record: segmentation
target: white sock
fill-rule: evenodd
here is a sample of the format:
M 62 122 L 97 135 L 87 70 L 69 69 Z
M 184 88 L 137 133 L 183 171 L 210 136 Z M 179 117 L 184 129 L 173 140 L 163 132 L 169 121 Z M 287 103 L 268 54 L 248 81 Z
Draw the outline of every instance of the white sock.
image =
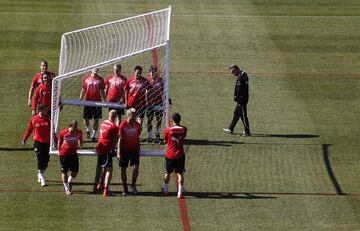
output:
M 39 173 L 38 175 L 41 181 L 45 181 L 45 178 L 44 173 Z
M 69 183 L 63 183 L 64 185 L 65 190 L 69 190 Z
M 96 131 L 94 130 L 93 129 L 91 137 L 94 138 L 95 138 L 96 134 Z
M 181 196 L 183 192 L 183 187 L 180 183 L 178 186 L 178 196 Z
M 68 178 L 68 183 L 71 183 L 73 179 L 74 178 L 70 175 Z
M 90 132 L 90 130 L 87 126 L 86 128 L 86 132 Z

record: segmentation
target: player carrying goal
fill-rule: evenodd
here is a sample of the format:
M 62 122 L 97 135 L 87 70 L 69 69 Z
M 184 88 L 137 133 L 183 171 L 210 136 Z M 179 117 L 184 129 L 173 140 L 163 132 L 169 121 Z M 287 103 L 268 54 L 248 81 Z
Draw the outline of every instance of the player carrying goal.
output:
M 158 143 L 160 142 L 160 130 L 164 108 L 163 103 L 163 98 L 164 86 L 163 79 L 159 75 L 157 66 L 152 65 L 149 70 L 150 75 L 147 79 L 147 107 L 146 112 L 147 120 L 148 142 L 153 142 L 152 123 L 155 115 L 156 121 L 156 132 L 155 130 L 156 137 L 155 142 Z
M 115 64 L 113 68 L 114 68 L 114 73 L 106 78 L 105 85 L 105 94 L 107 102 L 117 103 L 121 104 L 125 103 L 125 96 L 124 85 L 127 79 L 121 72 L 122 66 L 119 64 Z M 109 107 L 109 111 L 113 110 L 112 109 L 116 110 L 118 119 L 117 124 L 118 126 L 121 122 L 121 116 L 125 114 L 123 108 L 115 108 Z
M 91 101 L 96 101 L 101 102 L 104 98 L 104 92 L 105 84 L 103 78 L 98 75 L 99 68 L 96 68 L 92 70 L 90 75 L 88 75 L 83 78 L 82 87 L 80 95 L 80 100 Z M 99 125 L 99 121 L 102 117 L 102 107 L 85 106 L 83 112 L 83 117 L 86 129 L 87 138 L 90 138 L 90 120 L 94 118 L 93 128 L 91 136 L 92 141 L 95 142 L 96 138 L 96 134 Z

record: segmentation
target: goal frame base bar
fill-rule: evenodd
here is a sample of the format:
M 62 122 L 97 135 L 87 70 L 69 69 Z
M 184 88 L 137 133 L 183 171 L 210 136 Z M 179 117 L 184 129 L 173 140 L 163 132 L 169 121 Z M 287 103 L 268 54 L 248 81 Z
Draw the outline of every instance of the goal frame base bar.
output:
M 91 101 L 73 100 L 63 100 L 61 101 L 63 105 L 70 105 L 83 106 L 100 107 L 104 107 L 121 108 L 126 108 L 126 104 L 115 103 L 109 102 Z
M 139 154 L 141 155 L 139 156 L 157 156 L 161 157 L 165 156 L 165 154 L 164 150 L 141 150 Z M 78 149 L 77 152 L 79 156 L 97 156 L 96 151 L 93 149 Z M 57 150 L 50 150 L 49 154 L 52 155 L 58 155 L 59 151 Z

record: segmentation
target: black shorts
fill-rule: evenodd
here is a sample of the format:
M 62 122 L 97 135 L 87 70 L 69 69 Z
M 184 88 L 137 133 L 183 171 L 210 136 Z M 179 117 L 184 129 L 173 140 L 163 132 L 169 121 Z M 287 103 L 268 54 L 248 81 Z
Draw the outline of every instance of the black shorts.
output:
M 163 113 L 163 110 L 161 105 L 157 105 L 153 106 L 148 106 L 146 110 L 146 115 L 147 117 L 151 117 L 155 115 L 157 117 L 162 117 Z
M 137 165 L 139 165 L 139 151 L 134 151 L 136 152 L 126 152 L 122 153 L 120 159 L 119 163 L 119 167 L 128 167 L 130 161 L 130 166 Z
M 79 170 L 79 159 L 78 155 L 64 155 L 66 156 L 61 156 L 59 157 L 60 161 L 61 168 L 61 172 L 64 173 L 68 172 L 69 170 L 72 172 L 78 172 Z
M 165 158 L 165 170 L 167 174 L 170 174 L 174 172 L 176 173 L 180 173 L 181 174 L 185 172 L 185 155 L 184 155 L 178 159 L 170 159 L 166 157 Z
M 43 143 L 36 141 L 34 141 L 34 151 L 37 157 L 37 168 L 40 170 L 46 169 L 48 167 L 48 163 L 50 159 L 49 151 L 50 145 L 50 143 Z
M 92 118 L 97 119 L 102 118 L 102 109 L 101 107 L 97 107 L 85 106 L 83 112 L 83 119 L 94 119 Z
M 106 154 L 99 154 L 98 157 L 98 164 L 101 165 L 102 168 L 111 168 L 113 167 L 113 163 L 112 156 L 113 158 L 113 153 L 110 153 Z
M 112 110 L 116 110 L 118 116 L 125 115 L 125 112 L 123 108 L 113 108 L 109 107 L 109 112 Z

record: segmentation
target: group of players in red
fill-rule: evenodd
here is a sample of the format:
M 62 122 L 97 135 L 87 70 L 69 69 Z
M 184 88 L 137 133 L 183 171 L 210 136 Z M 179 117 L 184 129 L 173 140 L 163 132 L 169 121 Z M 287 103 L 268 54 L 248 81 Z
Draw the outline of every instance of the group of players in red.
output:
M 127 105 L 127 119 L 121 122 L 121 117 L 124 113 L 124 109 L 118 108 L 109 108 L 109 117 L 101 123 L 99 139 L 96 145 L 96 152 L 98 156 L 98 162 L 102 169 L 100 179 L 97 185 L 97 189 L 102 191 L 104 196 L 112 195 L 109 190 L 113 166 L 112 159 L 115 154 L 115 149 L 121 172 L 121 177 L 123 188 L 123 195 L 129 194 L 126 171 L 128 165 L 133 166 L 131 185 L 132 193 L 137 194 L 136 182 L 139 172 L 140 135 L 142 130 L 142 121 L 146 113 L 148 120 L 147 126 L 149 141 L 152 141 L 152 121 L 155 115 L 157 120 L 156 131 L 156 142 L 160 141 L 160 131 L 163 109 L 162 103 L 163 99 L 162 94 L 154 94 L 154 91 L 163 93 L 163 81 L 158 75 L 158 69 L 154 66 L 149 67 L 150 75 L 147 79 L 141 76 L 142 70 L 141 66 L 135 66 L 134 71 L 134 76 L 128 79 L 121 74 L 121 65 L 117 63 L 114 67 L 114 74 L 108 77 L 105 83 L 98 73 L 98 69 L 93 69 L 90 75 L 83 78 L 80 100 L 93 101 L 107 101 Z M 56 75 L 48 71 L 48 63 L 44 60 L 40 65 L 40 71 L 34 78 L 29 91 L 28 105 L 32 107 L 33 116 L 30 120 L 28 128 L 21 142 L 24 146 L 27 139 L 34 129 L 34 150 L 37 156 L 38 174 L 38 181 L 42 186 L 46 186 L 44 173 L 48 165 L 50 141 L 50 122 L 49 118 L 51 105 L 51 81 Z M 180 125 L 181 115 L 175 112 L 172 116 L 173 125 L 164 130 L 164 142 L 167 146 L 165 157 L 165 168 L 164 184 L 161 191 L 168 195 L 168 185 L 170 178 L 170 174 L 174 172 L 178 174 L 178 198 L 183 196 L 183 189 L 185 165 L 185 158 L 183 146 L 187 131 L 186 127 Z M 68 127 L 59 133 L 57 145 L 59 149 L 59 156 L 61 168 L 61 178 L 64 185 L 66 195 L 72 195 L 72 181 L 76 176 L 79 170 L 78 148 L 82 148 L 83 142 L 82 131 L 78 129 L 78 124 L 77 120 L 71 120 Z M 101 107 L 84 107 L 83 117 L 88 138 L 90 138 L 89 120 L 94 118 L 94 125 L 91 139 L 94 140 L 98 124 L 102 114 Z M 34 100 L 31 99 L 35 90 Z M 69 178 L 67 175 L 70 170 Z

